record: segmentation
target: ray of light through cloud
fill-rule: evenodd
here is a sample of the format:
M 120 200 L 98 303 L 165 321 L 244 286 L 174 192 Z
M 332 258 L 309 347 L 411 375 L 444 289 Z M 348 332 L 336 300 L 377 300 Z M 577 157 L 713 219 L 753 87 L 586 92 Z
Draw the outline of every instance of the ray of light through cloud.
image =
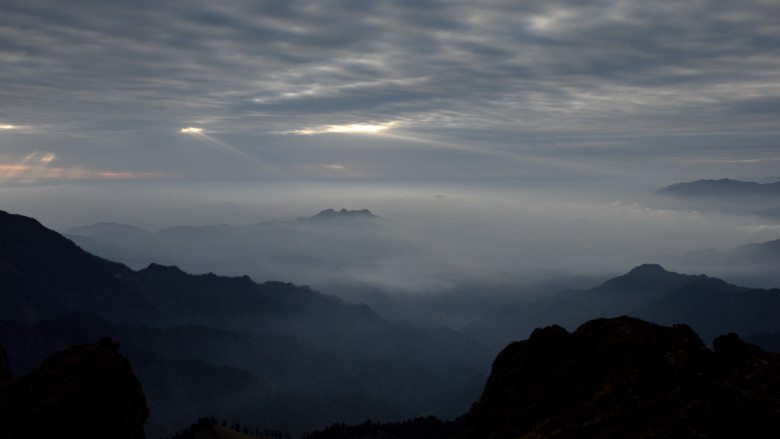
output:
M 248 161 L 254 164 L 264 172 L 277 177 L 280 176 L 279 170 L 260 159 L 244 152 L 217 139 L 205 133 L 203 128 L 197 127 L 186 127 L 179 130 L 180 133 L 191 135 L 213 148 L 233 155 Z
M 50 171 L 49 166 L 56 158 L 55 153 L 35 151 L 27 155 L 18 162 L 7 164 L 0 163 L 0 185 L 7 182 L 16 181 L 28 183 L 33 183 L 40 178 L 45 176 Z

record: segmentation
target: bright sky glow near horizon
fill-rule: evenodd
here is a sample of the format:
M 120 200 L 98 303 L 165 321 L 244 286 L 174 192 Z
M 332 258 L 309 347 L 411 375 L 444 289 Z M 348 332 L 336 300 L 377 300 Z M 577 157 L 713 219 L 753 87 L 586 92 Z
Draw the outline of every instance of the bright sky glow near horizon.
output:
M 652 243 L 680 250 L 672 223 L 691 231 L 689 246 L 725 247 L 772 237 L 777 224 L 766 219 L 718 220 L 689 229 L 695 214 L 654 210 L 639 199 L 661 186 L 683 181 L 724 178 L 769 182 L 780 178 L 780 1 L 655 1 L 408 1 L 228 2 L 192 1 L 116 2 L 4 1 L 0 34 L 0 209 L 37 217 L 45 224 L 60 228 L 105 221 L 161 227 L 186 223 L 241 223 L 306 216 L 326 208 L 368 208 L 398 218 L 449 218 L 454 224 L 481 206 L 496 215 L 528 189 L 545 189 L 546 203 L 600 195 L 603 210 L 617 202 L 637 209 L 617 212 L 612 217 L 634 222 L 636 211 L 665 218 Z M 559 223 L 580 227 L 609 218 L 578 204 L 544 210 L 574 217 Z M 502 233 L 512 233 L 510 224 L 503 220 Z M 567 195 L 557 200 L 551 188 Z

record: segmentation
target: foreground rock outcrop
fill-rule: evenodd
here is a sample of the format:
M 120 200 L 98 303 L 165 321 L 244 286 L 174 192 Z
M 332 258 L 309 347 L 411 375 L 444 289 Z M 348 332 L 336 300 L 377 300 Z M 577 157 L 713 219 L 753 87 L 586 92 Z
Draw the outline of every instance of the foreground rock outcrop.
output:
M 102 438 L 133 439 L 144 438 L 143 425 L 149 413 L 141 386 L 133 373 L 129 362 L 117 352 L 119 345 L 106 338 L 97 343 L 71 346 L 48 357 L 38 369 L 0 387 L 0 438 Z
M 735 335 L 721 336 L 714 341 L 713 353 L 687 325 L 665 327 L 627 317 L 588 321 L 571 334 L 559 326 L 536 329 L 528 340 L 511 343 L 497 357 L 481 399 L 473 405 L 465 420 L 459 439 L 544 438 L 775 438 L 780 437 L 780 357 L 743 342 Z

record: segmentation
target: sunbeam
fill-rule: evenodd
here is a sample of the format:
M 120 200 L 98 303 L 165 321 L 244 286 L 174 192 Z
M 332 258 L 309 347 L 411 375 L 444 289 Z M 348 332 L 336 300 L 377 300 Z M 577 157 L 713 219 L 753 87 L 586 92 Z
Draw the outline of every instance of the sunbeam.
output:
M 600 166 L 573 160 L 567 160 L 545 157 L 533 156 L 503 149 L 499 149 L 483 146 L 477 146 L 459 143 L 454 143 L 425 137 L 417 135 L 404 134 L 394 131 L 377 133 L 379 136 L 400 141 L 434 146 L 439 148 L 497 157 L 511 161 L 534 166 L 545 166 L 596 175 L 616 177 L 624 177 L 628 175 L 636 175 L 635 171 L 629 172 L 612 167 Z
M 48 166 L 57 158 L 54 153 L 36 151 L 28 154 L 19 162 L 15 164 L 0 164 L 0 185 L 12 180 L 17 180 L 25 182 L 34 182 L 43 176 L 45 176 L 49 169 Z
M 237 156 L 247 160 L 257 165 L 265 171 L 272 173 L 276 176 L 280 176 L 282 174 L 279 170 L 263 161 L 240 150 L 220 141 L 205 133 L 203 128 L 197 127 L 188 127 L 180 129 L 179 133 L 189 134 L 194 136 L 201 141 L 217 150 L 220 150 Z

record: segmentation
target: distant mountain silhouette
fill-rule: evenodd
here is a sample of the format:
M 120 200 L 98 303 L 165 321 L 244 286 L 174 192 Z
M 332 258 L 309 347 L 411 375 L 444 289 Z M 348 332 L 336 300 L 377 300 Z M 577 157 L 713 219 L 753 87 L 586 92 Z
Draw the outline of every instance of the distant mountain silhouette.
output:
M 598 438 L 602 439 L 638 437 L 691 438 L 774 438 L 780 435 L 780 356 L 766 353 L 757 347 L 743 342 L 734 334 L 717 338 L 714 343 L 714 353 L 709 351 L 690 327 L 683 325 L 665 327 L 626 317 L 588 321 L 571 334 L 557 325 L 535 330 L 527 340 L 510 344 L 496 358 L 482 397 L 470 409 L 458 438 L 463 439 L 539 437 L 548 438 Z
M 745 336 L 758 332 L 769 332 L 780 330 L 780 320 L 775 316 L 780 315 L 780 290 L 765 290 L 744 288 L 704 275 L 687 275 L 670 272 L 655 264 L 647 264 L 635 268 L 625 275 L 614 278 L 596 287 L 583 291 L 577 290 L 561 292 L 551 297 L 532 302 L 524 301 L 502 308 L 467 326 L 463 329 L 475 338 L 499 349 L 512 340 L 526 336 L 535 328 L 555 324 L 572 329 L 591 319 L 602 317 L 633 316 L 664 324 L 688 323 L 708 342 L 722 333 L 735 332 Z
M 776 261 L 780 261 L 780 239 L 775 240 L 762 243 L 754 243 L 741 246 L 731 251 L 727 255 L 727 257 L 734 260 L 739 259 L 748 263 L 760 263 L 767 260 Z
M 450 418 L 462 414 L 477 395 L 489 367 L 490 351 L 465 335 L 447 329 L 423 330 L 384 321 L 365 305 L 350 304 L 307 288 L 281 282 L 254 283 L 248 276 L 226 277 L 211 274 L 191 275 L 174 266 L 152 264 L 138 271 L 87 253 L 67 239 L 30 218 L 0 213 L 0 284 L 4 286 L 0 311 L 0 342 L 14 354 L 10 359 L 14 372 L 27 373 L 56 347 L 87 342 L 108 334 L 123 341 L 124 351 L 145 387 L 151 410 L 147 431 L 152 437 L 171 433 L 193 421 L 193 413 L 208 413 L 254 425 L 265 425 L 299 434 L 338 421 L 361 422 L 367 418 L 389 421 L 429 414 Z
M 311 217 L 282 221 L 269 221 L 247 225 L 227 225 L 175 226 L 153 232 L 122 224 L 102 223 L 68 229 L 64 235 L 86 250 L 105 258 L 125 264 L 134 269 L 141 269 L 152 263 L 163 265 L 175 265 L 190 273 L 204 273 L 211 272 L 233 276 L 248 275 L 257 280 L 280 280 L 293 281 L 299 284 L 312 284 L 342 269 L 371 264 L 376 267 L 381 266 L 382 261 L 391 260 L 401 254 L 413 252 L 412 245 L 399 236 L 389 221 L 383 221 L 367 209 L 338 211 L 327 209 Z
M 149 413 L 141 385 L 134 375 L 129 362 L 117 352 L 119 345 L 106 338 L 97 343 L 72 346 L 51 355 L 34 371 L 0 387 L 0 436 L 10 438 L 38 438 L 57 437 L 80 438 L 108 438 L 129 439 L 144 438 L 144 423 Z
M 730 179 L 720 179 L 718 180 L 699 180 L 691 182 L 673 184 L 657 191 L 658 194 L 675 196 L 680 197 L 697 197 L 720 198 L 738 200 L 738 197 L 776 197 L 780 196 L 780 182 L 772 183 L 764 183 L 748 182 Z
M 780 239 L 765 242 L 746 244 L 724 252 L 708 249 L 688 252 L 681 255 L 665 255 L 657 257 L 667 264 L 688 272 L 706 272 L 719 277 L 727 279 L 733 283 L 755 287 L 774 287 L 780 285 L 780 271 L 776 269 L 780 264 Z
M 326 209 L 311 217 L 310 219 L 316 220 L 325 219 L 348 218 L 361 218 L 365 219 L 370 218 L 380 218 L 375 215 L 371 213 L 368 209 L 357 210 L 353 210 L 341 209 L 340 211 L 336 211 L 333 209 Z

